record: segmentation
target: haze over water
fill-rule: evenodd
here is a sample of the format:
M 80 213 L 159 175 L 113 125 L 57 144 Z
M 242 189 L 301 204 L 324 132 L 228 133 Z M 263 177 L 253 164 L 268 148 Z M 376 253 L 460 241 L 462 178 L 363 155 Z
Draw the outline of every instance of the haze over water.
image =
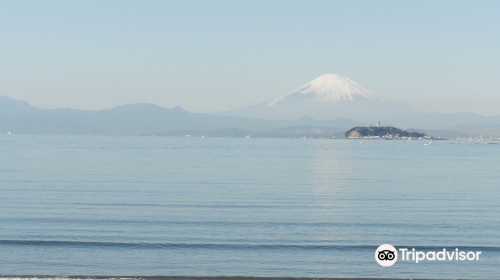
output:
M 195 138 L 31 135 L 7 135 L 1 138 L 0 182 L 0 272 L 5 275 L 145 275 L 316 277 L 492 278 L 498 277 L 500 256 L 499 190 L 500 145 L 445 141 L 436 141 L 426 147 L 422 141 L 376 141 L 309 139 Z M 482 251 L 480 261 L 423 262 L 419 263 L 399 261 L 391 267 L 381 267 L 374 259 L 375 248 L 386 243 L 399 247 L 420 249 Z

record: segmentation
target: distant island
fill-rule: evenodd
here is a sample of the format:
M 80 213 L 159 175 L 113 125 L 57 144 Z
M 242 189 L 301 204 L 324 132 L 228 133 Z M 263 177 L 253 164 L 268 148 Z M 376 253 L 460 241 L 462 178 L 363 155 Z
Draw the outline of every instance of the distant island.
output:
M 430 136 L 428 136 L 423 133 L 405 131 L 397 128 L 388 126 L 380 127 L 371 126 L 369 127 L 361 126 L 357 126 L 347 131 L 344 135 L 346 139 L 353 138 L 383 139 L 394 139 L 411 140 L 415 140 L 434 139 Z

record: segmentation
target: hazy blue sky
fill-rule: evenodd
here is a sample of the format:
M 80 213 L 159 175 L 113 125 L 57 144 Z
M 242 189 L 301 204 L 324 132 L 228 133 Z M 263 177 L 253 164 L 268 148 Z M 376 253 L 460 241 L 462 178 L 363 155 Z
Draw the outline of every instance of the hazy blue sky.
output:
M 0 95 L 27 101 L 34 106 L 45 108 L 69 107 L 83 109 L 104 109 L 123 104 L 145 102 L 170 108 L 179 105 L 192 112 L 207 112 L 239 108 L 264 102 L 287 93 L 325 73 L 338 73 L 349 77 L 361 85 L 386 98 L 406 102 L 426 111 L 449 112 L 476 112 L 487 115 L 500 114 L 500 1 L 213 1 L 0 1 Z

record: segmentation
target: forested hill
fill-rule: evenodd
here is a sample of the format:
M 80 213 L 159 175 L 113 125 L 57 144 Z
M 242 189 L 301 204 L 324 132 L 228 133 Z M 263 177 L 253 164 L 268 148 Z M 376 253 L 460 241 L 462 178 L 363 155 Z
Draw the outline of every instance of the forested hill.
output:
M 373 137 L 375 136 L 391 138 L 402 137 L 407 137 L 420 138 L 426 135 L 423 133 L 413 132 L 409 132 L 393 127 L 388 126 L 380 127 L 376 127 L 372 126 L 368 127 L 361 126 L 357 126 L 349 130 L 345 133 L 345 138 Z

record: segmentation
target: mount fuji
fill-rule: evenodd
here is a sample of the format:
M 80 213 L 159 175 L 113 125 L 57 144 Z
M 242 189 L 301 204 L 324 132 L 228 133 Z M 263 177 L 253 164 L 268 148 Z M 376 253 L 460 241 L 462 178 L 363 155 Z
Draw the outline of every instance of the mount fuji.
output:
M 222 115 L 267 119 L 296 119 L 307 116 L 320 120 L 326 120 L 340 118 L 347 118 L 354 119 L 358 121 L 371 122 L 388 118 L 409 114 L 418 114 L 422 112 L 408 104 L 400 102 L 393 102 L 380 96 L 361 86 L 345 76 L 338 74 L 325 74 L 297 89 L 276 99 L 252 106 L 237 110 L 228 111 L 218 113 Z

